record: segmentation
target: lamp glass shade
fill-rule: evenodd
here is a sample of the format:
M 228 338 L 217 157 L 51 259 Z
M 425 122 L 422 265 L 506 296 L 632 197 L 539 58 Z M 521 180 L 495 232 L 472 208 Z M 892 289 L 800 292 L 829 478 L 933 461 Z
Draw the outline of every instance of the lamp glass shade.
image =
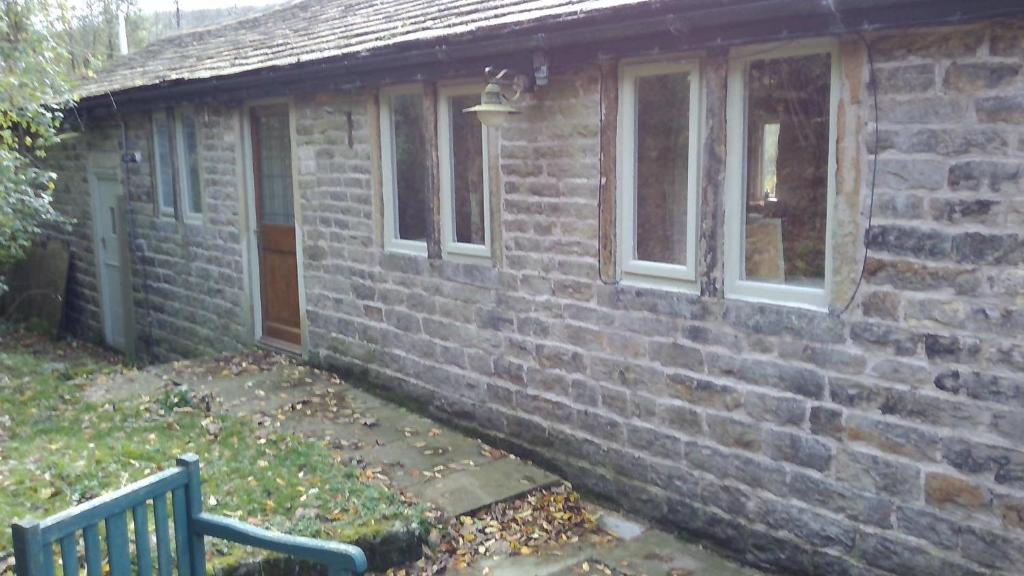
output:
M 494 109 L 484 106 L 477 106 L 465 110 L 465 112 L 475 112 L 481 124 L 487 127 L 499 127 L 504 126 L 507 122 L 509 115 L 518 112 L 517 110 L 499 109 Z
M 481 96 L 481 104 L 468 108 L 464 109 L 463 112 L 468 113 L 476 113 L 480 121 L 484 126 L 493 127 L 500 127 L 506 123 L 508 115 L 520 112 L 514 107 L 504 103 L 500 88 L 497 84 L 492 83 L 487 85 Z

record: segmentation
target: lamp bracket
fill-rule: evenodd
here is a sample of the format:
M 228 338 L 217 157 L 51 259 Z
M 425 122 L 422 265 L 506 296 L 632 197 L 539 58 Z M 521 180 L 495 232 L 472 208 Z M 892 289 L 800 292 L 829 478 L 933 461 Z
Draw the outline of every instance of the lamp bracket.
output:
M 532 92 L 534 86 L 529 75 L 519 73 L 507 68 L 499 70 L 492 66 L 485 67 L 485 74 L 489 83 L 496 84 L 502 88 L 502 97 L 509 101 L 515 101 L 521 96 L 523 92 Z M 511 91 L 511 95 L 507 93 Z

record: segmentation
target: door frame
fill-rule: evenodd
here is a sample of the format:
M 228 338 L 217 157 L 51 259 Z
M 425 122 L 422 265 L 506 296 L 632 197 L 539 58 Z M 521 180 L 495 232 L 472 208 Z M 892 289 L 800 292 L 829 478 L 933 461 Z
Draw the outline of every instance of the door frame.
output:
M 243 105 L 241 114 L 242 152 L 242 172 L 244 184 L 242 221 L 243 262 L 248 264 L 247 282 L 253 321 L 253 338 L 258 343 L 264 341 L 263 324 L 261 272 L 257 236 L 257 220 L 253 163 L 251 112 L 253 108 L 272 105 L 288 106 L 293 206 L 296 246 L 297 279 L 301 348 L 301 352 L 304 357 L 309 350 L 304 273 L 303 236 L 301 202 L 297 191 L 298 167 L 296 140 L 295 106 L 292 98 L 268 98 L 249 101 Z
M 131 276 L 131 257 L 128 242 L 127 204 L 128 200 L 120 153 L 112 152 L 89 152 L 86 157 L 86 176 L 89 189 L 92 227 L 94 262 L 96 269 L 97 292 L 101 327 L 105 344 L 130 356 L 134 354 L 135 335 L 133 298 Z M 119 267 L 121 273 L 119 278 L 107 278 L 106 266 L 103 261 L 103 253 L 99 226 L 100 205 L 98 177 L 101 174 L 116 182 L 121 189 L 116 205 L 116 215 L 120 222 L 121 232 L 118 236 Z M 112 335 L 113 328 L 112 308 L 115 304 L 107 287 L 108 282 L 118 282 L 121 287 L 122 328 L 123 348 L 118 348 L 114 345 Z

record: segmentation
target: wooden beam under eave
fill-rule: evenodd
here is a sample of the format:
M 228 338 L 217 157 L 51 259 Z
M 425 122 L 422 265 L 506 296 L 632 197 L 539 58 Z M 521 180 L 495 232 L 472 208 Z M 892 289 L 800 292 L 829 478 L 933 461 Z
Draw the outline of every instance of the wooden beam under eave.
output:
M 605 60 L 600 63 L 600 161 L 599 206 L 599 275 L 602 282 L 613 283 L 617 280 L 616 245 L 617 228 L 616 223 L 616 181 L 617 159 L 616 153 L 618 104 L 618 60 Z
M 707 297 L 719 297 L 723 296 L 724 270 L 721 256 L 724 250 L 724 227 L 726 139 L 726 93 L 728 69 L 728 49 L 720 48 L 708 51 L 703 61 L 703 75 L 705 86 L 705 111 L 702 153 L 702 171 L 699 202 L 698 279 L 701 295 Z
M 367 118 L 370 143 L 372 202 L 374 230 L 374 244 L 376 248 L 383 248 L 384 224 L 381 137 L 380 96 L 378 91 L 374 90 L 367 96 Z
M 426 178 L 425 190 L 428 196 L 427 225 L 427 248 L 428 258 L 432 260 L 438 260 L 442 259 L 439 164 L 437 121 L 438 97 L 437 84 L 432 82 L 425 82 L 423 86 L 423 112 L 424 154 Z

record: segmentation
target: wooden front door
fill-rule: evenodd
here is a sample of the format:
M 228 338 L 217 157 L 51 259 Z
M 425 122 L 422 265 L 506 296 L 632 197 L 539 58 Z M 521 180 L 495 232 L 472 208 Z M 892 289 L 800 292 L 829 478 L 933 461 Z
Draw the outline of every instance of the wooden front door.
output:
M 300 315 L 292 177 L 289 111 L 287 105 L 253 107 L 250 119 L 258 253 L 260 277 L 260 295 L 262 315 L 262 333 L 264 338 L 301 346 Z

